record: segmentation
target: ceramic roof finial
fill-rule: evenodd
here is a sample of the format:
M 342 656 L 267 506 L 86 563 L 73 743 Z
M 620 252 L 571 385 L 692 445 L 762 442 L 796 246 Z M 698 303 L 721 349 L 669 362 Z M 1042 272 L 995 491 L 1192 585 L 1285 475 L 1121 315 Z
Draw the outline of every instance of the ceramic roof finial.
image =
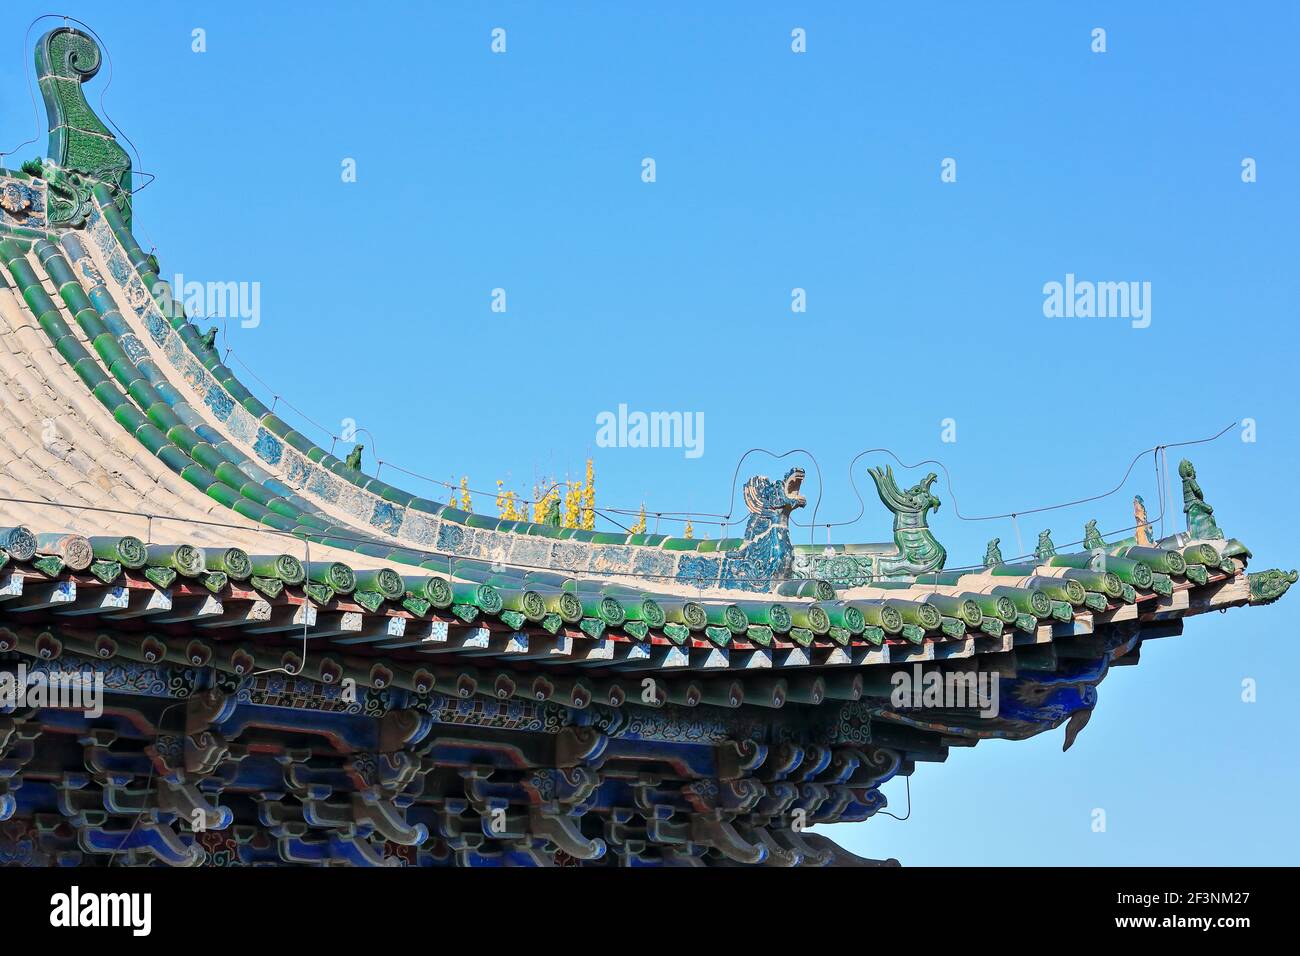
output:
M 1183 502 L 1183 510 L 1187 517 L 1187 529 L 1193 538 L 1215 540 L 1224 538 L 1224 534 L 1218 527 L 1213 515 L 1213 508 L 1205 500 L 1203 492 L 1197 480 L 1194 465 L 1187 459 L 1183 459 L 1179 465 L 1179 475 L 1182 480 Z
M 86 101 L 81 87 L 98 73 L 103 59 L 99 46 L 91 36 L 73 27 L 61 26 L 46 33 L 36 45 L 35 60 L 38 82 L 46 107 L 49 130 L 48 156 L 59 168 L 51 177 L 50 220 L 78 225 L 85 220 L 94 183 L 102 183 L 113 192 L 124 220 L 130 225 L 131 159 Z

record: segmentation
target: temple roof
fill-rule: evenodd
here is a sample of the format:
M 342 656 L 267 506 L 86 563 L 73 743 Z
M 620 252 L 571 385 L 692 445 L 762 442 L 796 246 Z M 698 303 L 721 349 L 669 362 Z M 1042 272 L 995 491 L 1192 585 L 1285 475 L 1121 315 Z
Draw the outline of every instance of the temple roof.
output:
M 750 601 L 743 604 L 673 599 L 648 593 L 618 593 L 598 584 L 576 588 L 524 580 L 509 587 L 487 567 L 457 570 L 493 583 L 352 569 L 336 561 L 301 562 L 289 555 L 249 555 L 237 547 L 143 544 L 133 537 L 38 534 L 20 528 L 4 531 L 0 546 L 0 613 L 16 629 L 7 640 L 61 640 L 78 653 L 96 657 L 104 628 L 146 640 L 138 646 L 114 640 L 114 655 L 204 663 L 236 675 L 273 667 L 328 680 L 350 675 L 366 686 L 428 690 L 460 666 L 451 683 L 461 697 L 477 693 L 555 700 L 582 708 L 593 701 L 618 705 L 638 689 L 639 672 L 659 671 L 661 701 L 710 702 L 700 676 L 738 678 L 722 705 L 782 706 L 792 686 L 805 686 L 804 704 L 839 696 L 822 667 L 846 671 L 845 700 L 863 695 L 863 667 L 1001 655 L 1018 648 L 1067 646 L 1107 629 L 1176 622 L 1187 615 L 1276 600 L 1295 579 L 1295 574 L 1242 572 L 1244 550 L 1233 542 L 1219 550 L 1204 542 L 1166 550 L 1164 572 L 1141 571 L 1148 566 L 1116 555 L 1105 573 L 1070 566 L 1077 556 L 1060 556 L 1060 564 L 1012 567 L 852 589 L 834 601 Z M 629 675 L 527 680 L 491 679 L 492 666 L 536 661 L 611 668 Z M 746 694 L 746 681 L 758 671 L 786 673 L 789 683 L 765 683 L 767 697 Z M 324 655 L 305 662 L 303 638 Z
M 545 702 L 577 713 L 596 708 L 712 708 L 720 733 L 746 740 L 761 734 L 725 714 L 804 706 L 790 721 L 826 742 L 827 754 L 806 779 L 831 772 L 831 748 L 846 745 L 891 748 L 896 769 L 985 737 L 1025 737 L 1089 712 L 1106 669 L 1137 661 L 1141 640 L 1179 633 L 1184 617 L 1278 599 L 1296 579 L 1296 572 L 1248 572 L 1249 550 L 1219 530 L 1189 463 L 1183 476 L 1189 530 L 1152 542 L 1140 525 L 1135 534 L 1107 544 L 1090 525 L 1085 547 L 1058 551 L 1044 535 L 1034 557 L 1003 561 L 994 544 L 982 565 L 955 569 L 926 523 L 934 475 L 904 490 L 887 467 L 869 472 L 895 524 L 892 543 L 793 547 L 788 516 L 803 505 L 799 468 L 777 479 L 755 476 L 744 487 L 749 522 L 742 537 L 715 540 L 570 529 L 472 514 L 401 490 L 317 445 L 253 396 L 190 319 L 132 233 L 130 160 L 86 103 L 80 88 L 98 69 L 99 49 L 85 33 L 64 26 L 41 38 L 36 64 L 51 124 L 50 158 L 0 173 L 0 650 L 40 662 L 62 657 L 213 670 L 218 682 L 273 671 L 334 688 L 347 679 L 371 692 L 401 691 L 427 711 L 428 694 L 456 700 Z M 887 703 L 889 668 L 900 664 L 997 671 L 1042 693 L 1039 705 L 1015 704 L 994 721 L 955 714 L 921 715 Z M 727 847 L 733 831 L 719 831 L 713 848 L 742 857 L 815 852 Z M 842 802 L 864 817 L 883 804 L 859 791 Z M 859 713 L 876 727 L 860 738 Z
M 1146 604 L 1186 599 L 1185 609 L 1246 597 L 1244 546 L 1180 535 L 1134 555 L 1132 537 L 1108 547 L 1116 573 L 1100 574 L 1090 551 L 996 567 L 944 570 L 947 554 L 924 526 L 934 474 L 910 490 L 898 488 L 890 469 L 871 469 L 882 501 L 896 516 L 894 543 L 794 548 L 785 529 L 790 511 L 803 505 L 800 468 L 775 481 L 756 476 L 744 487 L 751 520 L 744 537 L 713 540 L 562 528 L 471 513 L 400 490 L 318 446 L 260 402 L 222 361 L 212 341 L 194 326 L 130 230 L 130 160 L 86 103 L 80 88 L 98 69 L 99 49 L 85 33 L 65 26 L 43 37 L 36 58 L 51 125 L 50 159 L 0 173 L 0 318 L 4 411 L 0 512 L 12 528 L 8 554 L 11 597 L 41 581 L 54 582 L 79 616 L 108 592 L 121 601 L 150 588 L 200 601 L 199 617 L 234 615 L 226 635 L 276 633 L 255 625 L 291 606 L 309 635 L 316 608 L 346 619 L 344 645 L 372 653 L 407 651 L 454 627 L 537 635 L 575 655 L 636 654 L 660 667 L 687 666 L 692 654 L 742 651 L 746 660 L 866 663 L 962 656 L 1089 629 L 1095 620 L 1135 619 Z

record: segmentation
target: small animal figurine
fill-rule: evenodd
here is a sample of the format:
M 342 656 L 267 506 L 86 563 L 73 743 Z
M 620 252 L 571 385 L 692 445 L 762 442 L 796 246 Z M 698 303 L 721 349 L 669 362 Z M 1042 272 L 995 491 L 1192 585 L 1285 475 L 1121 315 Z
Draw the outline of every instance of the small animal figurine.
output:
M 1050 529 L 1042 531 L 1039 535 L 1037 545 L 1034 552 L 1036 559 L 1041 562 L 1045 562 L 1056 554 L 1056 550 L 1053 542 L 1050 536 Z
M 1187 517 L 1188 532 L 1193 538 L 1215 540 L 1224 538 L 1224 534 L 1218 527 L 1213 515 L 1213 507 L 1206 502 L 1201 488 L 1197 480 L 1194 466 L 1189 460 L 1183 459 L 1179 465 L 1179 473 L 1181 478 L 1184 503 L 1183 510 Z

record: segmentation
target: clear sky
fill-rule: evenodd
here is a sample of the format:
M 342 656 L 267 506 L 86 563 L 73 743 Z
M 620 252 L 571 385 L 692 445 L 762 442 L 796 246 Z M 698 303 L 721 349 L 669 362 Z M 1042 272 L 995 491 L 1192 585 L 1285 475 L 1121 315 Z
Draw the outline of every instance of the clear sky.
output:
M 170 277 L 260 283 L 260 325 L 230 328 L 227 345 L 268 383 L 261 397 L 282 396 L 334 434 L 353 418 L 383 459 L 432 478 L 529 489 L 538 475 L 578 476 L 591 453 L 601 506 L 744 514 L 728 496 L 739 457 L 750 447 L 811 452 L 782 462 L 751 455 L 740 477 L 805 463 L 820 522 L 852 520 L 859 509 L 846 469 L 859 450 L 887 446 L 907 462 L 940 458 L 953 476 L 934 487 L 944 506 L 930 522 L 957 566 L 978 562 L 990 536 L 1015 553 L 1012 522 L 958 520 L 1031 508 L 1111 491 L 1139 450 L 1255 424 L 1188 451 L 1222 526 L 1254 550 L 1256 569 L 1300 565 L 1294 482 L 1297 465 L 1295 264 L 1300 232 L 1297 9 L 1293 4 L 842 3 L 69 3 L 60 11 L 88 21 L 106 41 L 116 71 L 104 104 L 156 178 L 135 199 L 136 234 Z M 832 835 L 857 852 L 911 863 L 1285 864 L 1300 857 L 1295 679 L 1300 656 L 1295 593 L 1274 606 L 1191 619 L 1183 636 L 1146 645 L 1140 667 L 1116 669 L 1101 686 L 1098 712 L 1067 755 L 1058 730 L 1025 743 L 986 742 L 914 774 L 911 818 L 835 828 Z M 627 408 L 704 415 L 703 450 L 596 447 L 596 415 Z M 42 23 L 22 49 L 22 30 L 48 7 L 9 0 L 0 70 L 0 150 L 36 134 L 23 70 Z M 1044 285 L 1067 278 L 1149 287 L 1149 320 L 1045 316 Z M 1065 544 L 1094 516 L 1103 530 L 1129 526 L 1134 493 L 1159 511 L 1150 455 L 1112 498 L 1019 521 L 1027 548 L 1045 526 Z M 832 529 L 832 540 L 887 540 L 890 525 L 864 474 L 878 455 L 859 460 L 852 477 L 869 498 L 861 520 Z M 45 151 L 44 112 L 37 141 L 3 161 L 9 167 Z M 384 470 L 384 478 L 437 499 L 444 490 Z M 907 807 L 901 779 L 885 787 L 894 813 Z M 327 446 L 329 439 L 279 404 L 278 411 Z M 1258 702 L 1241 701 L 1242 679 L 1258 680 Z M 1092 809 L 1106 809 L 1107 833 L 1092 833 Z M 491 51 L 493 28 L 505 29 L 505 53 Z M 805 289 L 806 311 L 792 312 L 792 289 Z M 794 29 L 805 30 L 806 53 L 791 51 Z M 506 312 L 492 311 L 493 289 L 505 289 Z M 108 68 L 88 88 L 95 104 Z

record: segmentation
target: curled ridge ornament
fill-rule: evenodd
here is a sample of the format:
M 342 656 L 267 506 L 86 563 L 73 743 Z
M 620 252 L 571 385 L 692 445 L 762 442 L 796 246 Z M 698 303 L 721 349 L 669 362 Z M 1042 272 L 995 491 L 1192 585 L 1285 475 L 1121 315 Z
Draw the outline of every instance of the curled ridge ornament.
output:
M 103 183 L 113 193 L 126 223 L 130 225 L 131 161 L 112 133 L 86 101 L 82 86 L 99 72 L 103 59 L 99 46 L 90 35 L 74 27 L 62 26 L 48 32 L 38 41 L 35 52 L 35 63 L 39 85 L 46 108 L 49 133 L 48 158 L 60 168 L 50 181 L 52 193 L 50 221 L 57 224 L 62 218 L 76 219 L 84 214 L 85 200 L 95 183 Z M 60 205 L 58 196 L 66 200 Z

